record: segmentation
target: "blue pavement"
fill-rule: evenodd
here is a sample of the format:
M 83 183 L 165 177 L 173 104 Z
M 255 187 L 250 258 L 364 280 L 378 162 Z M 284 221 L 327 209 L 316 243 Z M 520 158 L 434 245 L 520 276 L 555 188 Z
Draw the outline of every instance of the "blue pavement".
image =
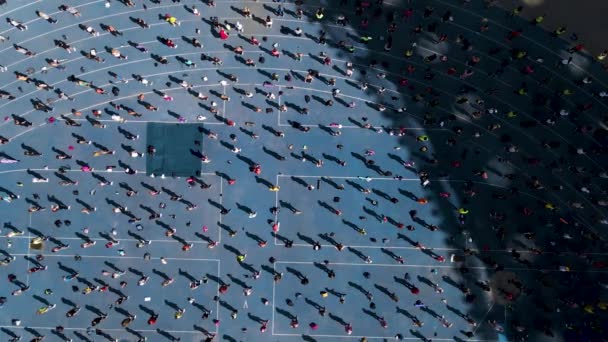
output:
M 11 1 L 0 7 L 4 41 L 0 45 L 0 112 L 4 121 L 0 122 L 0 193 L 2 273 L 8 281 L 0 292 L 0 340 L 101 341 L 324 341 L 353 340 L 494 341 L 606 341 L 606 243 L 602 229 L 607 225 L 607 77 L 600 58 L 576 50 L 576 44 L 476 0 L 467 4 L 439 1 L 166 1 L 95 1 L 87 2 Z

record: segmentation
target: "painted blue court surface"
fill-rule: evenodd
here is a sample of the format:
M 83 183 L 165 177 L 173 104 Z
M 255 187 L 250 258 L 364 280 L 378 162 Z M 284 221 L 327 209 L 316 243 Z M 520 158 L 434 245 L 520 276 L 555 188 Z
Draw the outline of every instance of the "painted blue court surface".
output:
M 568 51 L 574 44 L 475 0 L 466 6 L 446 1 L 267 1 L 142 1 L 97 1 L 68 3 L 66 12 L 58 1 L 11 1 L 0 7 L 1 36 L 11 38 L 0 44 L 0 113 L 0 152 L 1 276 L 0 340 L 91 341 L 339 341 L 344 340 L 509 341 L 599 341 L 606 328 L 605 245 L 601 231 L 606 222 L 606 74 L 592 56 Z M 36 10 L 49 14 L 57 23 L 38 18 Z M 524 27 L 524 37 L 510 37 L 518 27 Z M 230 36 L 220 40 L 220 29 Z M 179 22 L 172 26 L 164 15 Z

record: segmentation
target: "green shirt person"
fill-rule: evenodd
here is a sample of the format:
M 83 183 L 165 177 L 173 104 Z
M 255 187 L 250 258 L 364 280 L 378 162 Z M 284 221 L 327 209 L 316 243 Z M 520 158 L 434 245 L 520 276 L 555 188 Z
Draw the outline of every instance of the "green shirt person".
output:
M 554 35 L 557 36 L 563 35 L 563 34 L 567 32 L 567 31 L 566 27 L 562 26 L 560 27 L 559 27 L 555 30 L 554 31 Z
M 361 36 L 360 39 L 361 42 L 366 44 L 373 39 L 372 37 L 368 35 L 363 35 L 365 36 Z
M 324 17 L 324 10 L 323 8 L 319 8 L 316 12 L 315 15 L 317 20 L 322 20 Z

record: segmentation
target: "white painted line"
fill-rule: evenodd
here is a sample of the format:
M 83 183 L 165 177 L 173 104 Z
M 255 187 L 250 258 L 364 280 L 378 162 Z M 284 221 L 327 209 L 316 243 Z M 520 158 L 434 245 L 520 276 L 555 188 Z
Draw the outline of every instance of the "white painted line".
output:
M 217 275 L 218 279 L 221 279 L 221 262 L 222 261 L 218 260 L 217 265 Z M 216 318 L 219 322 L 219 316 L 220 300 L 216 301 Z M 221 295 L 219 290 L 220 286 L 219 282 L 217 283 L 216 294 L 219 298 Z M 217 334 L 218 330 L 219 332 L 219 327 L 217 327 L 215 333 Z
M 22 8 L 25 7 L 41 2 L 43 0 L 37 0 L 29 4 L 21 6 L 10 11 L 0 14 L 0 17 L 6 15 Z M 78 5 L 77 6 L 73 6 L 71 7 L 78 8 L 82 8 L 105 0 L 96 0 L 87 3 Z M 39 17 L 36 17 L 36 18 L 26 22 L 25 21 L 26 26 L 36 21 L 45 20 Z M 52 17 L 58 14 L 60 14 L 64 12 L 65 11 L 57 11 L 47 14 Z M 3 34 L 12 31 L 16 29 L 15 27 L 11 27 L 10 29 L 0 32 L 0 34 Z
M 146 240 L 152 243 L 180 243 L 179 241 L 172 239 L 167 239 L 159 240 L 154 239 L 150 240 Z M 60 241 L 66 240 L 75 241 L 85 241 L 81 238 L 77 237 L 58 237 L 52 236 Z M 125 238 L 122 239 L 118 238 L 113 240 L 124 242 L 139 242 L 139 239 Z M 26 236 L 14 236 L 10 239 L 29 239 L 32 237 Z M 96 241 L 108 241 L 107 239 L 101 238 L 94 238 L 91 237 L 87 240 Z M 205 241 L 193 241 L 190 243 L 197 244 L 202 244 L 206 245 L 209 243 Z
M 72 172 L 93 173 L 120 174 L 124 174 L 124 172 L 122 171 L 94 170 L 91 172 L 86 172 L 79 169 L 73 169 L 69 170 L 64 170 L 67 172 Z M 0 174 L 18 172 L 25 172 L 29 169 L 16 169 L 14 170 L 8 170 L 0 171 Z M 54 172 L 59 170 L 57 169 L 36 169 L 32 168 L 28 170 L 44 172 L 47 171 Z M 145 175 L 147 171 L 143 170 L 136 170 L 137 174 L 141 174 Z
M 490 312 L 494 306 L 496 302 L 494 301 L 492 301 L 492 304 L 491 304 L 486 312 L 480 320 L 479 318 L 479 322 L 484 322 L 484 324 L 486 320 L 485 320 L 487 316 Z M 474 334 L 483 324 L 478 324 L 473 331 Z
M 308 178 L 316 178 L 339 179 L 353 179 L 366 181 L 364 180 L 369 179 L 374 180 L 403 181 L 419 181 L 419 178 L 404 178 L 400 180 L 394 179 L 391 177 L 369 177 L 347 176 L 325 176 L 303 175 L 296 175 L 280 174 L 276 177 L 285 177 Z
M 389 250 L 393 249 L 398 250 L 420 250 L 416 247 L 400 246 L 381 246 L 363 245 L 359 246 L 355 245 L 343 245 L 347 248 L 350 247 L 358 249 L 385 249 Z M 485 250 L 473 248 L 468 249 L 478 253 L 511 253 L 511 249 L 493 249 Z M 433 247 L 427 246 L 427 249 L 437 251 L 457 252 L 461 252 L 463 249 L 455 248 Z M 535 252 L 521 249 L 514 248 L 520 253 L 523 254 L 535 254 Z M 310 248 L 313 247 L 309 244 L 298 244 L 294 243 L 293 246 L 296 247 L 303 247 Z M 608 255 L 608 253 L 583 253 L 583 255 Z M 572 252 L 563 252 L 559 255 L 579 255 L 578 253 Z M 335 246 L 330 244 L 321 244 L 321 247 L 331 248 L 335 248 Z M 548 255 L 555 255 L 558 253 L 544 252 L 542 253 Z M 280 246 L 284 246 L 281 244 L 277 244 L 275 241 L 275 245 Z
M 314 338 L 336 338 L 349 339 L 356 338 L 360 339 L 365 338 L 369 340 L 372 339 L 376 339 L 388 341 L 389 340 L 395 340 L 395 336 L 372 336 L 362 335 L 358 336 L 354 335 L 341 335 L 319 334 L 305 334 L 303 335 L 308 336 Z M 290 333 L 274 333 L 273 331 L 272 336 L 297 336 L 301 337 L 303 334 Z M 499 340 L 488 340 L 470 339 L 466 339 L 466 341 L 475 342 L 494 342 Z M 433 337 L 432 340 L 435 341 L 454 341 L 454 338 L 439 338 Z M 415 340 L 419 341 L 421 339 L 417 337 L 403 337 L 404 340 Z
M 39 127 L 32 126 L 32 127 L 22 132 L 21 132 L 10 138 L 10 140 L 12 140 L 21 136 Z
M 222 207 L 223 205 L 223 178 L 219 176 L 215 175 L 218 177 L 219 177 L 220 189 L 220 193 L 219 202 Z M 219 232 L 218 239 L 218 243 L 221 243 L 222 236 L 222 232 L 223 228 L 219 227 L 218 228 Z M 221 226 L 222 222 L 222 215 L 220 213 L 218 221 L 220 224 Z M 204 137 L 203 140 L 205 139 Z
M 226 118 L 226 103 L 229 101 L 221 100 L 223 103 L 223 107 L 221 115 L 221 117 Z M 223 89 L 222 94 L 225 95 L 226 95 L 226 87 L 228 86 L 222 86 Z
M 28 229 L 28 235 L 27 237 L 23 236 L 25 238 L 29 239 L 28 240 L 27 247 L 27 265 L 26 270 L 30 270 L 30 264 L 31 250 L 29 241 L 31 241 L 31 233 Z M 30 272 L 27 272 L 26 279 L 26 285 L 29 286 L 30 274 Z M 32 227 L 32 213 L 29 213 L 29 222 L 28 227 Z M 19 237 L 23 237 L 21 236 L 19 236 Z
M 420 181 L 416 178 L 402 178 L 401 180 L 388 177 L 372 177 L 350 176 L 322 176 L 300 175 L 278 175 L 281 177 L 311 178 L 346 179 L 353 179 L 365 181 L 367 182 L 366 179 L 376 180 L 405 181 Z M 502 189 L 506 189 L 509 187 L 493 183 L 477 181 L 450 179 L 435 179 L 430 182 L 459 183 L 470 182 L 475 184 L 494 187 Z M 546 198 L 542 198 L 527 192 L 520 191 L 521 195 L 527 196 L 536 200 L 546 202 Z M 593 226 L 589 224 L 582 219 L 577 219 L 579 223 L 597 233 Z M 563 205 L 564 199 L 557 198 Z M 573 189 L 565 180 L 561 180 L 566 184 Z M 599 209 L 594 207 L 595 210 L 599 212 Z M 589 203 L 590 203 L 588 199 L 584 199 Z
M 93 105 L 78 109 L 82 111 L 92 108 L 101 106 L 113 101 L 118 101 L 138 96 L 141 93 L 133 94 L 100 102 Z M 146 77 L 156 76 L 175 73 L 175 71 L 170 71 L 168 72 L 164 72 L 148 75 Z M 171 91 L 184 89 L 181 87 L 175 87 L 173 88 L 169 88 L 159 89 L 162 91 Z M 215 87 L 219 85 L 197 85 L 192 87 L 193 89 L 203 87 Z M 91 88 L 71 95 L 74 97 L 91 91 Z M 23 117 L 36 111 L 35 108 L 19 115 Z M 29 130 L 22 132 L 10 139 L 12 140 L 34 129 L 34 128 L 29 129 Z M 322 91 L 317 89 L 311 88 L 293 87 L 300 89 L 305 89 L 313 91 Z M 238 84 L 232 84 L 235 86 L 240 86 L 253 85 L 257 86 L 262 84 Z M 199 68 L 195 70 L 214 70 L 217 68 Z M 9 123 L 11 121 L 7 121 L 0 123 L 0 127 L 1 127 Z M 239 69 L 242 67 L 227 67 L 226 69 Z M 350 126 L 346 128 L 352 128 L 361 129 L 360 127 L 354 126 Z M 284 71 L 289 69 L 268 69 L 271 70 L 275 70 Z M 152 90 L 147 92 L 142 92 L 145 94 L 153 94 Z M 72 112 L 62 114 L 66 116 L 71 116 Z M 109 122 L 113 120 L 104 120 L 101 122 Z M 85 119 L 75 119 L 75 121 L 81 121 Z M 105 84 L 100 87 L 106 87 L 109 84 Z M 24 96 L 29 95 L 38 91 L 37 90 Z M 431 130 L 444 130 L 442 129 L 428 129 Z M 410 128 L 410 130 L 419 129 L 417 128 Z M 217 125 L 220 123 L 208 123 Z M 64 119 L 58 118 L 60 122 Z M 301 70 L 296 70 L 299 72 L 304 72 Z M 128 122 L 137 122 L 135 121 L 125 121 Z M 139 60 L 136 62 L 143 61 L 144 60 Z M 4 106 L 0 104 L 0 108 Z M 64 82 L 61 81 L 57 83 Z M 373 103 L 375 102 L 367 101 Z M 364 101 L 366 100 L 360 99 Z
M 42 1 L 43 0 L 36 0 L 36 1 L 20 6 L 6 12 L 0 14 L 0 17 L 4 16 L 19 10 L 26 7 L 33 5 Z M 0 32 L 0 34 L 2 34 L 10 30 L 5 30 L 7 31 Z
M 132 123 L 150 123 L 173 124 L 177 124 L 181 125 L 188 124 L 202 124 L 202 122 L 198 123 L 192 122 L 165 121 L 158 120 L 126 120 L 122 122 L 118 122 L 114 120 L 108 119 L 96 119 L 96 121 L 107 123 L 115 123 L 120 125 L 124 125 Z M 204 125 L 225 125 L 224 123 L 218 122 L 204 122 Z M 72 119 L 73 121 L 82 122 L 88 121 L 85 119 Z M 56 120 L 61 121 L 65 121 L 58 117 Z
M 111 14 L 77 22 L 70 25 L 62 26 L 56 29 L 49 31 L 47 31 L 43 34 L 34 36 L 28 39 L 19 42 L 20 45 L 36 39 L 41 38 L 59 31 L 66 30 L 70 28 L 76 27 L 81 24 L 85 24 L 93 20 L 98 21 L 109 18 L 140 12 L 147 11 L 141 7 L 140 9 L 129 10 L 127 11 L 116 13 Z M 155 9 L 175 7 L 183 7 L 183 4 L 175 4 L 173 5 L 155 6 Z M 12 49 L 11 47 L 1 50 L 0 49 L 0 53 Z M 91 36 L 87 38 L 96 38 Z
M 279 208 L 279 191 L 276 191 L 275 194 L 275 208 Z M 279 186 L 279 179 L 280 175 L 278 174 L 277 173 L 275 180 L 275 185 Z M 277 211 L 274 215 L 274 222 L 280 224 L 280 222 L 278 222 L 278 213 Z M 272 237 L 274 238 L 274 245 L 277 245 L 277 239 L 276 235 Z
M 15 329 L 19 329 L 24 330 L 22 329 L 46 330 L 53 330 L 57 328 L 55 327 L 31 326 L 24 327 L 20 326 L 9 325 L 3 325 L 5 326 L 0 326 L 0 328 Z M 192 334 L 203 334 L 197 330 L 166 330 L 160 329 L 169 333 Z M 159 330 L 153 329 L 134 329 L 135 331 L 140 332 L 154 333 L 157 334 Z M 87 331 L 87 328 L 78 328 L 64 327 L 65 330 L 78 331 Z M 125 332 L 124 328 L 122 329 L 104 328 L 103 331 L 121 332 Z
M 272 309 L 271 328 L 271 334 L 274 335 L 276 334 L 274 332 L 275 328 L 275 314 L 276 308 L 275 310 L 276 287 L 276 283 L 277 282 L 273 281 L 272 292 Z M 275 265 L 277 265 L 273 263 L 273 271 L 276 272 L 276 268 Z
M 407 127 L 406 130 L 410 131 L 414 130 L 433 131 L 450 131 L 449 129 L 437 128 L 412 127 Z M 354 125 L 341 125 L 341 127 L 337 130 L 342 129 L 367 129 Z M 299 126 L 306 127 L 318 127 L 323 124 L 302 124 Z M 291 127 L 291 125 L 289 124 L 279 123 L 278 126 L 281 127 Z M 390 127 L 385 127 L 388 128 L 392 128 Z
M 67 172 L 71 172 L 94 173 L 117 174 L 122 174 L 125 172 L 119 171 L 97 170 L 90 172 L 85 172 L 79 169 L 71 169 L 69 170 L 64 170 Z M 47 171 L 52 172 L 60 171 L 58 169 L 44 168 L 41 169 L 31 168 L 28 170 L 43 172 Z M 0 171 L 0 174 L 18 172 L 25 172 L 29 169 L 15 169 L 13 170 L 8 170 Z M 201 176 L 214 176 L 219 177 L 214 173 L 201 173 Z M 145 174 L 147 171 L 140 170 L 136 170 L 138 174 Z
M 432 268 L 455 269 L 460 267 L 438 264 L 433 265 L 411 264 L 378 264 L 373 263 L 369 264 L 365 263 L 332 262 L 331 265 L 362 267 L 366 266 L 373 267 L 393 267 L 404 268 L 408 267 L 415 268 Z M 513 271 L 556 272 L 562 272 L 557 269 L 545 269 L 522 267 L 510 267 L 512 268 L 504 267 L 505 270 Z M 299 261 L 276 261 L 275 264 L 304 264 L 311 265 L 317 262 Z M 608 273 L 608 270 L 587 270 L 583 271 L 571 270 L 570 273 L 594 273 L 592 274 L 601 273 L 599 274 Z M 494 268 L 479 266 L 471 266 L 472 269 L 480 269 L 485 270 Z
M 69 254 L 44 254 L 46 259 L 55 257 L 62 258 L 73 258 L 78 255 L 79 257 L 86 258 L 112 259 L 136 259 L 143 260 L 143 257 L 139 256 L 119 256 L 97 255 L 91 255 Z M 198 262 L 202 261 L 209 262 L 218 262 L 219 264 L 220 259 L 191 258 L 166 257 L 164 258 L 168 260 L 187 261 L 194 261 Z M 24 253 L 11 253 L 11 255 L 16 256 L 28 256 Z
M 116 65 L 110 65 L 105 67 L 92 70 L 78 75 L 79 77 L 105 70 L 114 69 L 119 67 L 136 63 L 153 61 L 151 58 L 143 58 L 141 59 L 133 60 Z M 15 99 L 0 105 L 1 108 L 22 99 L 29 99 L 31 95 L 41 91 L 39 88 Z M 155 74 L 145 75 L 143 77 L 150 77 L 176 73 L 179 71 L 172 71 L 168 72 L 163 72 Z M 166 57 L 182 56 L 201 53 L 199 52 L 168 55 Z M 72 94 L 74 98 L 81 94 L 92 91 L 92 89 L 88 89 Z M 63 80 L 50 84 L 52 86 L 56 86 L 63 83 L 70 82 L 65 79 L 61 79 Z M 36 110 L 31 110 L 19 114 L 20 116 L 24 116 L 35 111 Z M 195 70 L 214 70 L 217 68 L 199 68 Z M 97 87 L 103 88 L 112 84 L 110 82 Z M 0 125 L 1 127 L 9 122 L 2 122 Z M 184 89 L 179 87 L 177 88 L 168 88 L 169 90 L 176 89 Z M 125 78 L 125 80 L 134 81 L 132 78 Z M 152 91 L 148 92 L 144 92 L 151 95 Z M 113 99 L 115 100 L 119 100 L 124 98 Z M 105 102 L 104 103 L 110 102 L 112 100 Z

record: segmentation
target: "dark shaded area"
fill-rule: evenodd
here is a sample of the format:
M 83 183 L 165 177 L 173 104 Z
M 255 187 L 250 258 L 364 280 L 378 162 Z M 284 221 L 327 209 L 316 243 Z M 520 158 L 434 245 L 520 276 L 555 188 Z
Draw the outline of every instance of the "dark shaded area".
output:
M 542 26 L 550 32 L 560 26 L 563 26 L 567 28 L 566 38 L 570 39 L 571 35 L 575 33 L 579 40 L 584 43 L 587 49 L 591 54 L 596 55 L 606 49 L 605 39 L 606 29 L 604 24 L 605 20 L 605 15 L 608 11 L 608 3 L 603 1 L 587 0 L 577 1 L 577 6 L 572 6 L 572 2 L 567 0 L 553 0 L 549 1 L 545 0 L 497 0 L 496 5 L 501 7 L 510 12 L 519 6 L 523 6 L 523 10 L 520 15 L 528 20 L 532 20 L 537 16 L 545 14 L 545 19 Z
M 445 245 L 461 250 L 452 256 L 461 274 L 460 279 L 443 279 L 448 285 L 457 286 L 470 304 L 464 314 L 476 321 L 479 327 L 457 333 L 456 340 L 471 338 L 495 340 L 497 332 L 503 332 L 510 340 L 536 341 L 553 339 L 575 341 L 598 341 L 606 338 L 607 321 L 602 302 L 607 281 L 604 271 L 606 244 L 602 230 L 606 223 L 606 147 L 605 112 L 608 107 L 597 95 L 605 86 L 606 75 L 590 56 L 568 51 L 573 44 L 497 8 L 487 9 L 483 1 L 472 1 L 466 5 L 441 1 L 364 1 L 344 0 L 337 11 L 335 2 L 322 1 L 326 7 L 322 23 L 328 46 L 343 50 L 340 57 L 354 63 L 353 87 L 369 82 L 368 92 L 377 90 L 380 84 L 399 91 L 378 95 L 373 108 L 380 102 L 388 109 L 382 115 L 392 119 L 394 128 L 422 126 L 425 132 L 408 132 L 400 140 L 405 150 L 426 146 L 429 152 L 413 151 L 415 166 L 407 168 L 431 179 L 426 199 L 438 205 L 437 215 L 444 218 L 439 230 L 447 236 Z M 342 29 L 336 19 L 341 14 L 347 18 L 349 31 Z M 525 38 L 512 38 L 512 31 L 522 29 Z M 416 144 L 417 138 L 424 134 L 430 137 L 425 144 Z M 309 21 L 315 21 L 315 8 L 307 8 Z M 436 133 L 437 127 L 450 130 L 450 137 Z M 466 208 L 469 213 L 458 218 L 457 208 Z M 398 27 L 395 33 L 386 32 L 392 22 Z M 392 34 L 393 44 L 389 52 L 385 44 Z M 360 43 L 360 37 L 373 37 L 367 44 Z M 576 65 L 563 64 L 570 56 Z M 433 339 L 417 332 L 418 339 Z M 448 201 L 438 194 L 450 192 Z M 406 113 L 395 111 L 405 105 Z M 353 54 L 347 50 L 352 44 L 355 48 Z M 585 77 L 592 79 L 591 83 L 582 82 Z M 357 93 L 353 88 L 342 93 Z M 310 32 L 318 40 L 319 32 Z M 483 296 L 490 289 L 492 297 Z M 569 115 L 559 115 L 565 109 Z

